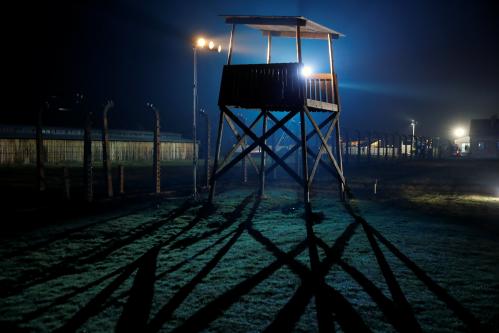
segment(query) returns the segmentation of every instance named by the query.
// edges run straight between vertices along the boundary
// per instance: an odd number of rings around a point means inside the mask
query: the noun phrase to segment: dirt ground
[[[314,214],[306,220],[300,200],[301,192],[285,180],[269,181],[266,199],[260,200],[254,196],[255,183],[240,185],[235,174],[222,185],[214,208],[176,195],[133,201],[87,215],[69,215],[60,221],[22,229],[17,228],[3,234],[0,249],[0,331],[68,331],[91,332],[127,331],[139,332],[202,331],[216,332],[277,331],[316,331],[320,329],[353,332],[373,331],[378,332],[474,332],[499,331],[499,192],[499,161],[424,161],[361,163],[347,164],[347,176],[355,197],[346,204],[337,200],[336,188],[324,171],[312,199]],[[16,223],[15,217],[1,223]]]

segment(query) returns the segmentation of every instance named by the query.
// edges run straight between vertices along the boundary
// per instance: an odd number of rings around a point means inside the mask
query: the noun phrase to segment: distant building
[[[470,136],[465,136],[454,139],[454,142],[457,147],[457,153],[458,151],[461,156],[468,156],[470,153]]]
[[[43,127],[44,150],[43,157],[46,164],[56,164],[70,162],[83,162],[83,130],[78,128]],[[0,124],[0,165],[9,164],[34,164],[36,160],[36,153],[35,128],[31,126],[12,126]],[[152,160],[153,152],[153,131],[138,131],[109,129],[110,157],[112,161],[145,161]],[[192,140],[183,138],[179,133],[162,132],[160,136],[160,161],[179,160],[192,160],[193,150]],[[102,133],[100,129],[95,129],[92,133],[92,157],[94,161],[102,161]]]
[[[470,128],[469,134],[470,138],[470,157],[475,158],[499,158],[499,120],[496,115],[488,119],[471,119]]]

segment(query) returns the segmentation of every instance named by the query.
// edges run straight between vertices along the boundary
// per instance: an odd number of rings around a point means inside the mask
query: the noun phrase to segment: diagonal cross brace
[[[302,178],[293,170],[275,153],[263,142],[273,134],[287,122],[294,117],[299,110],[290,111],[285,117],[280,120],[270,129],[266,133],[260,137],[256,135],[243,123],[225,106],[220,106],[223,112],[225,112],[254,142],[250,145],[230,162],[223,167],[216,170],[214,177],[217,178],[226,172],[259,145],[269,156],[288,172],[291,177],[301,185],[303,185]]]
[[[243,150],[247,146],[244,140],[247,134],[240,135],[230,118],[225,114],[224,113],[224,117],[235,136],[238,141],[231,150],[224,160],[222,164],[222,165],[231,158],[234,153],[240,145],[241,146]],[[257,174],[259,174],[260,170],[251,156],[252,155],[248,155],[247,157],[253,166]],[[251,129],[251,128],[255,126],[259,119],[261,118],[262,114],[259,114],[259,115],[252,123],[249,128]]]
[[[298,144],[294,146],[287,152],[282,156],[282,160],[286,160],[290,156],[297,150],[299,149],[301,143],[300,139],[285,126],[282,126],[282,130],[292,139]],[[324,120],[319,126],[319,128],[322,128],[328,124],[332,120],[337,119],[338,113],[334,113]],[[308,140],[318,133],[313,130],[306,136],[307,140]],[[336,172],[328,165],[324,161],[320,160],[320,163],[330,169],[333,174]],[[279,165],[274,163],[267,169],[269,173]],[[312,148],[307,147],[307,152],[312,155],[316,153],[311,149]],[[276,119],[275,116],[272,120]]]
[[[321,146],[317,155],[316,156],[311,173],[309,179],[309,187],[311,187],[314,178],[319,164],[322,160],[322,156],[324,153],[324,146],[322,143]],[[326,142],[328,141],[335,128],[335,126],[339,118],[340,117],[335,117],[332,122],[324,138]],[[320,131],[320,126],[319,129]]]
[[[337,174],[338,175],[336,175],[343,185],[346,185],[345,180],[343,174],[336,161],[328,145],[327,146],[327,142],[321,132],[320,129],[316,123],[307,107],[305,105],[304,110],[304,111],[307,116],[312,124],[324,147],[331,162],[334,166],[336,170]]]

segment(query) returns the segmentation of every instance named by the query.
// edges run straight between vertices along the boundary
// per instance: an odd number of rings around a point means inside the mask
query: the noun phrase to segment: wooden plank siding
[[[13,164],[36,164],[36,143],[34,139],[22,139],[2,138],[0,141],[0,165]],[[46,164],[59,164],[65,162],[83,162],[83,140],[61,140],[47,139],[43,144],[45,153],[44,159]],[[110,157],[113,162],[126,161],[145,161],[152,160],[153,146],[152,142],[120,141],[110,141]],[[192,142],[186,141],[180,142],[161,142],[160,151],[160,161],[183,160],[191,160],[193,147]],[[102,141],[92,140],[92,153],[94,161],[102,161]]]
[[[336,112],[338,108],[334,101],[330,74],[314,74],[307,78],[301,75],[301,63],[275,63],[271,64],[245,65],[228,65],[224,66],[218,105],[251,109],[264,109],[270,111],[287,111],[300,108],[306,105],[310,107],[311,111]]]

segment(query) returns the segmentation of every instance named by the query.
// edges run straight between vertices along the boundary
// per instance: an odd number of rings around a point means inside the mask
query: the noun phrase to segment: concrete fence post
[[[112,173],[112,168],[110,154],[109,132],[108,121],[108,111],[115,106],[112,100],[108,100],[104,107],[103,114],[102,141],[102,152],[103,168],[104,174],[107,193],[107,197],[113,197],[114,193],[113,194]]]

